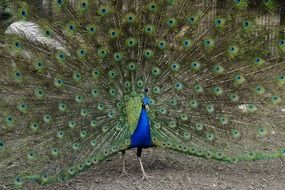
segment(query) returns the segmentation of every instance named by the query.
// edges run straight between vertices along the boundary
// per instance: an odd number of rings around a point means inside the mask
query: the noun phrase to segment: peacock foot
[[[150,179],[155,178],[154,176],[150,176],[145,174],[143,174],[141,180],[142,181],[146,180],[146,181],[150,182]]]
[[[122,173],[121,173],[120,177],[123,177],[130,178],[127,172],[125,172],[127,171],[123,169]]]

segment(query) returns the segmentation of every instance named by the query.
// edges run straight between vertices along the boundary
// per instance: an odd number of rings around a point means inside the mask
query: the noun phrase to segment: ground
[[[141,181],[140,166],[136,159],[136,153],[132,150],[128,151],[126,155],[126,167],[129,177],[121,176],[121,162],[119,154],[89,170],[63,185],[55,185],[39,189],[42,190],[130,190],[139,190],[143,189],[152,190],[183,190],[187,189],[192,190],[285,190],[285,160],[279,159],[262,161],[248,162],[244,162],[236,164],[230,164],[199,158],[187,156],[183,154],[161,149],[150,149],[143,152],[143,160],[145,169],[148,175],[152,176],[149,181]]]

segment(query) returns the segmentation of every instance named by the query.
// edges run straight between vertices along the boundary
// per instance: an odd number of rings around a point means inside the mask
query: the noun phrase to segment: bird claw
[[[152,176],[148,176],[144,174],[141,179],[141,181],[147,180],[146,181],[150,182],[150,178],[155,178]]]
[[[129,178],[129,176],[126,171],[123,171],[120,176],[120,177],[124,177]]]

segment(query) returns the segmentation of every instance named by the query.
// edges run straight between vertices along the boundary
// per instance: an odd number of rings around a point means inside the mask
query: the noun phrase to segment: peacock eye
[[[101,6],[99,9],[99,13],[101,16],[105,16],[109,14],[109,8],[106,6]]]
[[[5,145],[4,142],[0,141],[0,150],[2,147],[3,149]]]
[[[83,2],[81,5],[82,8],[87,8],[87,3]]]
[[[21,44],[20,42],[15,42],[15,47],[19,49],[20,49],[22,45]]]
[[[27,14],[27,12],[25,11],[20,12],[23,14],[21,15],[25,17]]]

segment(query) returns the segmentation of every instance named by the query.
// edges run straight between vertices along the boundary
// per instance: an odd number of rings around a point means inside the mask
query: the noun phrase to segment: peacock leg
[[[142,173],[142,180],[145,180],[149,181],[149,178],[152,176],[147,176],[144,169],[143,164],[141,160],[142,148],[137,148],[137,157],[141,167]]]
[[[123,176],[128,177],[125,167],[125,151],[122,151],[122,172],[121,176]]]

